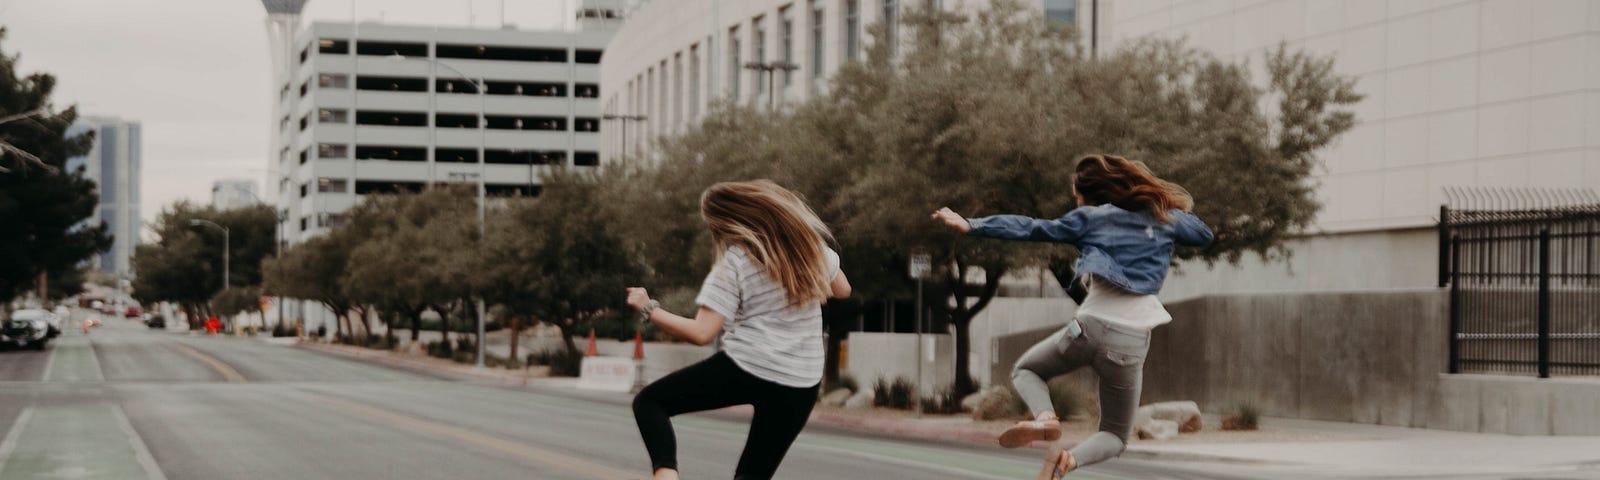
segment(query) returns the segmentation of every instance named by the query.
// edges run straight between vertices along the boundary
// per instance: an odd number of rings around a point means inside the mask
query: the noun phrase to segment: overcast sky
[[[59,109],[76,103],[81,114],[115,116],[143,123],[143,170],[142,215],[148,224],[163,208],[182,198],[209,203],[212,181],[227,178],[251,178],[260,190],[273,183],[266,181],[272,92],[264,8],[258,0],[0,0],[0,23],[8,32],[0,47],[8,55],[20,54],[19,77],[39,70],[52,74],[59,80],[52,100]],[[349,21],[353,14],[359,21],[494,28],[500,25],[501,0],[310,0],[304,12],[305,20]],[[505,21],[525,29],[556,29],[577,0],[504,0]]]

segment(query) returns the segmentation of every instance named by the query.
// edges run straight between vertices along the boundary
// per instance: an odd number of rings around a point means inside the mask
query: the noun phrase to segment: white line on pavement
[[[113,404],[111,409],[118,422],[120,427],[128,437],[131,446],[134,451],[136,461],[145,469],[148,480],[167,480],[167,479],[140,436],[134,429],[120,405]]]
[[[18,416],[4,439],[0,441],[0,473],[3,473],[4,467],[7,463],[11,454],[15,450],[17,443],[17,438],[30,419],[33,411],[32,407],[25,407]]]

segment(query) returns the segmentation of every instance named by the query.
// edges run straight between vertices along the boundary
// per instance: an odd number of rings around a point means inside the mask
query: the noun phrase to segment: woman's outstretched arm
[[[661,308],[649,309],[651,300],[645,288],[628,288],[628,304],[640,312],[650,309],[647,320],[657,325],[672,336],[683,339],[700,346],[709,345],[722,330],[726,317],[702,305],[694,318],[687,318],[667,311]]]
[[[969,235],[1009,240],[1017,240],[1071,243],[1081,239],[1088,227],[1087,209],[1077,208],[1058,219],[1039,219],[1016,215],[997,215],[986,217],[967,219],[946,207],[934,213],[932,218],[951,228]]]

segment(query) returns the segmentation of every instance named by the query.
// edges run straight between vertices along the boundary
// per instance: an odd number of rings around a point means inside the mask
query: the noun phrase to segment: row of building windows
[[[486,129],[501,130],[567,131],[569,126],[568,117],[538,116],[484,115]],[[357,111],[355,115],[356,125],[423,127],[428,126],[428,114],[424,112],[382,111]],[[434,125],[440,128],[478,128],[479,115],[470,113],[448,113],[440,112],[434,114]],[[324,108],[317,111],[317,124],[348,124],[350,116],[348,110]],[[571,131],[587,133],[599,132],[600,127],[599,119],[592,117],[575,117],[571,119]],[[300,119],[300,130],[304,131],[309,126],[310,114]]]
[[[418,193],[426,187],[426,182],[406,181],[363,181],[359,180],[354,183],[356,195],[379,194]],[[542,191],[542,186],[529,183],[516,184],[488,183],[485,187],[486,194],[492,196],[538,196]],[[316,191],[320,193],[349,193],[350,183],[347,179],[322,177],[317,179]],[[300,195],[303,199],[308,195],[311,188],[310,184],[300,184]],[[319,226],[330,226],[337,227],[338,225],[319,224]],[[341,216],[343,215],[333,214],[328,217]],[[306,224],[303,219],[302,229]]]
[[[484,149],[484,163],[510,165],[557,165],[566,163],[567,156],[565,151],[533,150]],[[373,145],[357,145],[355,155],[356,160],[426,161],[429,147]],[[449,148],[433,147],[435,162],[446,163],[478,163],[478,151],[474,148]],[[339,143],[319,143],[316,148],[318,159],[345,159],[350,157],[348,144]],[[598,166],[598,152],[578,151],[573,153],[573,166]],[[309,155],[309,149],[300,152],[300,163],[305,163]]]
[[[489,45],[437,44],[434,48],[434,57],[444,59],[462,59],[553,63],[565,63],[569,61],[569,50],[561,47],[529,47]],[[416,58],[429,58],[429,44],[419,42],[359,41],[356,48],[356,54],[364,56],[398,56]],[[346,55],[350,53],[349,40],[319,39],[316,46],[320,55]],[[570,54],[570,62],[582,64],[599,64],[604,51],[595,49],[573,49]],[[310,58],[311,49],[309,45],[300,54],[300,62],[304,63]]]
[[[456,79],[435,79],[434,88],[430,91],[427,78],[413,77],[360,76],[355,81],[357,90],[376,91],[460,94],[477,94],[477,85],[471,81]],[[511,81],[484,81],[486,95],[554,97],[569,97],[569,88],[567,83]],[[348,88],[350,83],[349,76],[342,74],[320,74],[317,81],[318,88]],[[576,83],[571,85],[570,95],[576,98],[597,98],[599,94],[599,85],[590,83]],[[300,85],[301,98],[309,92],[309,82]]]

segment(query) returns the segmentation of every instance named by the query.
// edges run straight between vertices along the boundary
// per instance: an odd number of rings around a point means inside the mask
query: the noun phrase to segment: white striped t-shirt
[[[812,300],[791,308],[784,289],[738,246],[730,246],[705,280],[696,303],[725,316],[722,338],[723,349],[734,362],[747,372],[759,378],[790,387],[804,388],[819,384],[824,364],[824,341],[820,300]],[[825,270],[830,283],[839,271],[839,255],[831,249],[824,247],[826,260]]]

